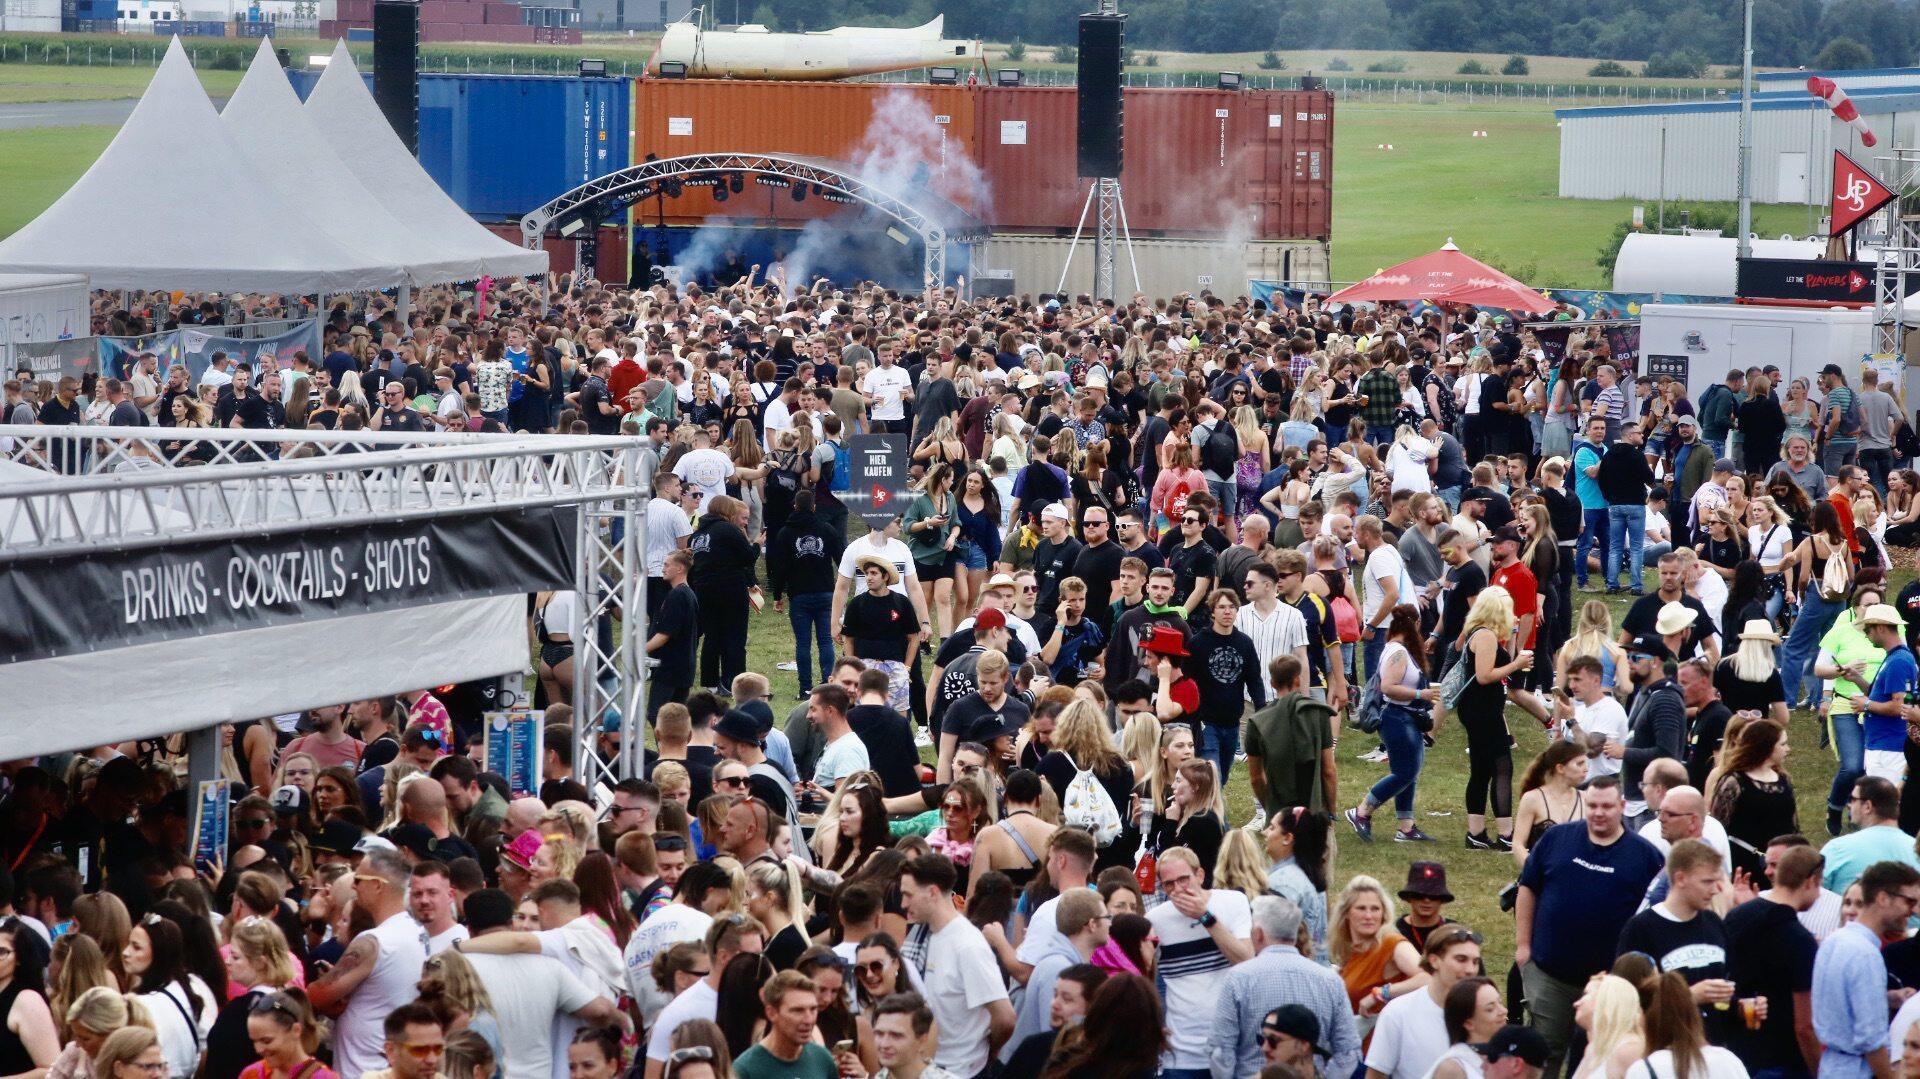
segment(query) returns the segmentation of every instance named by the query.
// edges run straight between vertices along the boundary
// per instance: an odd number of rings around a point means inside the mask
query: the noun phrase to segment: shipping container
[[[695,80],[643,80],[635,83],[635,160],[727,151],[795,153],[872,166],[896,176],[913,173],[915,160],[926,164],[930,188],[985,220],[994,230],[1070,234],[1081,219],[1092,183],[1075,175],[1076,97],[1072,88],[1019,88]],[[1242,234],[1250,239],[1326,239],[1331,225],[1332,97],[1325,92],[1128,89],[1125,98],[1132,138],[1127,140],[1122,186],[1129,228],[1137,235],[1201,237]],[[838,207],[782,198],[715,201],[709,190],[689,188],[663,207],[669,224],[696,224],[716,216],[776,221],[806,220],[840,212]]]
[[[482,219],[515,219],[551,199],[591,179],[620,170],[629,164],[630,105],[626,80],[609,78],[425,75],[420,80],[420,161],[462,208]]]
[[[488,24],[511,25],[523,24],[524,20],[520,6],[516,3],[506,3],[489,1],[481,5],[483,9],[483,21]]]
[[[599,231],[594,277],[604,283],[626,283],[628,276],[627,229],[616,225],[603,225]],[[550,256],[552,271],[556,273],[573,272],[580,256],[578,239],[546,236],[542,244]],[[523,237],[516,223],[497,223],[485,226],[500,237],[518,245],[523,243]]]

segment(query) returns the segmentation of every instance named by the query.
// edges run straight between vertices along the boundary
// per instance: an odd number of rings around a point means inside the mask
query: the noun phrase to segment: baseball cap
[[[1670,650],[1661,637],[1651,634],[1640,634],[1630,639],[1626,649],[1630,656],[1637,654],[1649,656],[1663,661],[1672,658]]]
[[[1320,1044],[1320,1022],[1311,1010],[1300,1004],[1285,1004],[1274,1009],[1265,1016],[1261,1024],[1262,1030],[1297,1038],[1307,1043],[1315,1054],[1324,1057],[1330,1057],[1330,1051]]]
[[[306,792],[296,785],[288,784],[275,789],[271,799],[272,808],[277,812],[296,813],[306,808],[308,800]]]
[[[1532,1067],[1544,1067],[1548,1061],[1550,1050],[1543,1036],[1530,1027],[1511,1024],[1502,1027],[1488,1041],[1470,1046],[1491,1063],[1509,1057],[1518,1057]]]
[[[1713,471],[1717,473],[1720,472],[1733,473],[1739,471],[1738,466],[1734,460],[1730,458],[1724,457],[1716,460],[1713,465]]]
[[[1689,415],[1680,415],[1675,421],[1677,427],[1692,427],[1697,429],[1699,425],[1696,417]]]
[[[1051,502],[1043,509],[1041,517],[1048,518],[1064,521],[1071,521],[1071,516],[1063,503]]]
[[[982,609],[975,618],[974,629],[976,636],[981,632],[989,630],[1006,628],[1007,622],[1004,612],[997,608],[988,607]]]
[[[1821,375],[1831,375],[1843,379],[1847,378],[1844,371],[1838,364],[1830,363],[1821,368]]]
[[[1491,542],[1496,543],[1505,542],[1524,543],[1524,537],[1515,525],[1509,524],[1494,530],[1491,536]]]

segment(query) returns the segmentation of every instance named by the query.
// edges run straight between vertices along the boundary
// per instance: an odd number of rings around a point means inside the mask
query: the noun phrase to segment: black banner
[[[1748,258],[1739,261],[1736,288],[1738,297],[1803,301],[1825,301],[1859,304],[1873,303],[1875,296],[1875,266],[1864,262]]]
[[[573,587],[577,511],[569,506],[528,511],[459,516],[100,555],[17,561],[0,572],[0,659],[15,662],[334,617],[416,607],[455,600]]]
[[[840,496],[841,500],[859,513],[871,527],[882,528],[892,519],[905,514],[910,496],[909,467],[909,436],[892,434],[856,434],[847,439],[852,473],[849,490]]]

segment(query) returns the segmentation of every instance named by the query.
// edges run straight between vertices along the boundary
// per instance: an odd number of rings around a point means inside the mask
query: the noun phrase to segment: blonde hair
[[[304,752],[294,752],[282,758],[275,770],[273,781],[276,788],[286,785],[285,775],[288,764],[296,759],[306,759],[311,767],[310,772],[309,787],[321,769],[317,759],[312,754]]]
[[[233,928],[229,942],[233,949],[252,964],[262,983],[276,987],[283,987],[292,981],[295,973],[292,956],[286,939],[276,924],[266,917],[250,916],[239,920]]]
[[[1340,893],[1329,922],[1327,944],[1329,956],[1336,967],[1344,966],[1354,955],[1357,942],[1352,936],[1349,926],[1349,915],[1354,904],[1362,896],[1370,894],[1378,899],[1383,909],[1381,924],[1369,946],[1378,946],[1386,933],[1390,931],[1396,916],[1396,908],[1390,895],[1377,879],[1363,874],[1353,877]],[[1495,590],[1496,585],[1485,590],[1480,594]]]
[[[440,996],[449,1003],[470,1015],[494,1011],[494,1005],[483,982],[464,954],[449,948],[428,958],[422,966],[421,985],[437,989]]]
[[[1497,638],[1504,640],[1511,635],[1516,625],[1513,601],[1510,593],[1499,585],[1490,585],[1483,589],[1476,597],[1464,621],[1460,639],[1464,641],[1477,629],[1484,627],[1493,630]]]
[[[136,1026],[152,1029],[152,1020],[144,1005],[135,997],[125,995],[110,986],[96,986],[85,991],[65,1009],[61,1025],[63,1039],[75,1026],[105,1037],[126,1026]]]
[[[1772,644],[1764,639],[1739,640],[1739,646],[1728,661],[1736,677],[1745,682],[1765,682],[1779,667]]]
[[[1266,893],[1268,886],[1264,853],[1254,834],[1243,828],[1232,828],[1227,831],[1219,851],[1213,873],[1213,887],[1241,891],[1250,901]]]
[[[676,761],[664,760],[658,762],[655,767],[652,781],[662,793],[673,790],[690,789],[690,774],[684,765]]]
[[[1242,438],[1244,447],[1257,441],[1262,437],[1258,414],[1251,404],[1240,406],[1233,410],[1232,421],[1234,427]]]
[[[1589,1038],[1589,1050],[1597,1059],[1604,1060],[1628,1038],[1644,1039],[1639,991],[1626,979],[1614,974],[1604,974],[1588,984],[1587,993],[1592,999]]]
[[[554,865],[555,878],[571,880],[584,855],[584,850],[571,836],[549,833],[544,836],[541,848],[547,850]]]
[[[48,979],[46,991],[50,1008],[63,1039],[68,1035],[64,1016],[70,1009],[89,994],[97,991],[109,991],[118,999],[118,985],[114,973],[109,967],[97,942],[83,933],[72,933],[59,938],[52,949],[53,956],[59,960],[58,976]],[[106,1034],[124,1024],[124,1014],[120,1021],[103,1028],[87,1027],[97,1033]]]
[[[1114,767],[1127,763],[1113,747],[1103,710],[1091,701],[1078,698],[1061,711],[1052,740],[1053,749],[1066,754],[1076,768],[1101,773],[1111,771]]]
[[[1564,661],[1583,656],[1600,657],[1606,650],[1606,646],[1613,640],[1613,632],[1611,612],[1602,600],[1593,599],[1585,602],[1582,608],[1578,625],[1574,633],[1560,649],[1559,658]]]
[[[401,789],[409,780],[428,778],[418,765],[403,757],[387,762],[382,793],[386,813],[377,831],[386,831],[400,824],[401,801],[399,794]]]
[[[790,919],[791,923],[805,942],[810,946],[811,940],[805,925],[808,916],[799,871],[789,862],[776,863],[760,861],[746,868],[745,877],[759,892],[772,895]]]
[[[1156,809],[1165,805],[1173,774],[1167,766],[1164,751],[1174,738],[1182,734],[1193,738],[1192,728],[1185,724],[1176,724],[1163,727],[1156,722],[1155,726],[1158,736],[1152,752],[1148,777],[1149,795],[1151,802]]]

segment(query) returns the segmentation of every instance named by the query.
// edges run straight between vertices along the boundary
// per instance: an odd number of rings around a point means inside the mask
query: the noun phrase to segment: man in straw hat
[[[1904,781],[1906,731],[1903,710],[1912,706],[1920,689],[1920,666],[1904,640],[1904,621],[1893,606],[1882,603],[1870,605],[1855,621],[1872,643],[1887,653],[1865,694],[1854,694],[1850,701],[1863,718],[1865,752],[1864,765],[1867,776],[1879,776],[1897,785]]]

